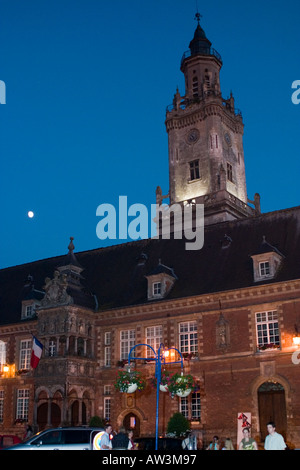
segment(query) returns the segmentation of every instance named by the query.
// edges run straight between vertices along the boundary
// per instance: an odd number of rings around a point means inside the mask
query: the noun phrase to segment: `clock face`
[[[224,136],[224,138],[226,142],[230,147],[231,144],[231,138],[229,134],[227,133],[225,133]]]
[[[196,129],[191,129],[187,135],[187,141],[189,144],[193,144],[198,141],[198,140],[200,136],[199,131]]]

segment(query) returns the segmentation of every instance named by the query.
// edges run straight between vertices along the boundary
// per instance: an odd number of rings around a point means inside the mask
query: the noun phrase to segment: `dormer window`
[[[22,320],[31,319],[35,317],[36,313],[36,308],[40,306],[42,298],[43,298],[45,293],[42,291],[35,289],[33,277],[29,274],[24,286],[24,290],[22,296],[22,303],[21,318]]]
[[[160,296],[161,294],[161,282],[154,282],[153,285],[153,296]]]
[[[22,310],[21,319],[23,320],[30,319],[34,317],[36,313],[36,308],[37,308],[39,304],[30,300],[32,301],[23,301],[22,304]]]
[[[261,277],[268,276],[270,275],[270,262],[268,261],[264,261],[259,263],[259,272]]]
[[[277,274],[279,269],[282,264],[284,257],[279,251],[278,249],[271,245],[266,241],[265,237],[263,237],[263,241],[258,252],[251,256],[253,263],[253,270],[254,282],[259,282],[275,278]]]
[[[168,295],[174,284],[177,278],[172,268],[163,265],[160,260],[158,266],[151,271],[146,277],[148,281],[148,291],[147,296],[148,300],[155,300],[164,298]]]

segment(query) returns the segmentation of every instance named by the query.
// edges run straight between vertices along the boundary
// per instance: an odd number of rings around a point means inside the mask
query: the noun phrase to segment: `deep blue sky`
[[[0,188],[1,205],[0,268],[66,253],[70,235],[74,237],[76,252],[107,245],[96,237],[96,207],[103,203],[117,204],[119,195],[127,195],[129,204],[142,203],[148,206],[155,202],[155,187],[160,184],[165,194],[169,190],[167,136],[164,124],[166,106],[172,102],[177,85],[184,95],[184,82],[180,67],[181,55],[187,50],[197,24],[194,19],[196,0],[27,0],[0,0],[0,79],[6,82],[8,104],[0,106],[0,153],[1,157]],[[299,150],[300,106],[291,104],[292,82],[300,79],[300,50],[299,0],[244,0],[216,0],[212,2],[198,2],[202,17],[201,24],[214,47],[222,55],[221,88],[225,99],[233,91],[237,107],[242,110],[245,125],[244,146],[248,193],[249,199],[258,191],[261,195],[262,212],[267,212],[300,205],[300,154]],[[36,212],[33,220],[26,217],[29,210]]]

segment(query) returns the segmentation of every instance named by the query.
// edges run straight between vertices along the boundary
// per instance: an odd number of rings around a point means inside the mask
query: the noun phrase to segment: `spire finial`
[[[200,18],[202,18],[202,16],[199,12],[197,7],[197,13],[195,15],[195,19],[196,19],[198,23],[198,27],[200,24]]]
[[[73,252],[75,248],[74,244],[73,243],[74,237],[70,237],[70,242],[68,246],[69,252]]]

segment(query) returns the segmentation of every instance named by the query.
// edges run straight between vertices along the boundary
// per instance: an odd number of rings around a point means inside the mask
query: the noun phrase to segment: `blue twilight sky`
[[[141,203],[149,206],[155,202],[155,187],[161,185],[164,195],[169,190],[167,136],[164,125],[166,106],[172,102],[176,87],[184,94],[183,75],[180,71],[181,55],[187,50],[197,24],[194,20],[197,0],[5,0],[0,0],[0,79],[6,83],[6,105],[0,106],[0,195],[1,201],[0,268],[67,253],[70,235],[74,237],[76,251],[89,250],[117,242],[103,242],[96,237],[96,208],[103,203],[118,204],[119,195],[128,195],[128,204]],[[299,150],[300,106],[292,104],[292,82],[300,79],[300,11],[299,0],[217,0],[206,2],[197,1],[202,17],[201,24],[213,46],[222,55],[221,88],[226,99],[233,90],[237,108],[241,108],[245,125],[244,144],[248,195],[251,199],[256,191],[260,193],[263,213],[300,204],[300,154]],[[33,220],[26,217],[29,210],[36,212]]]

